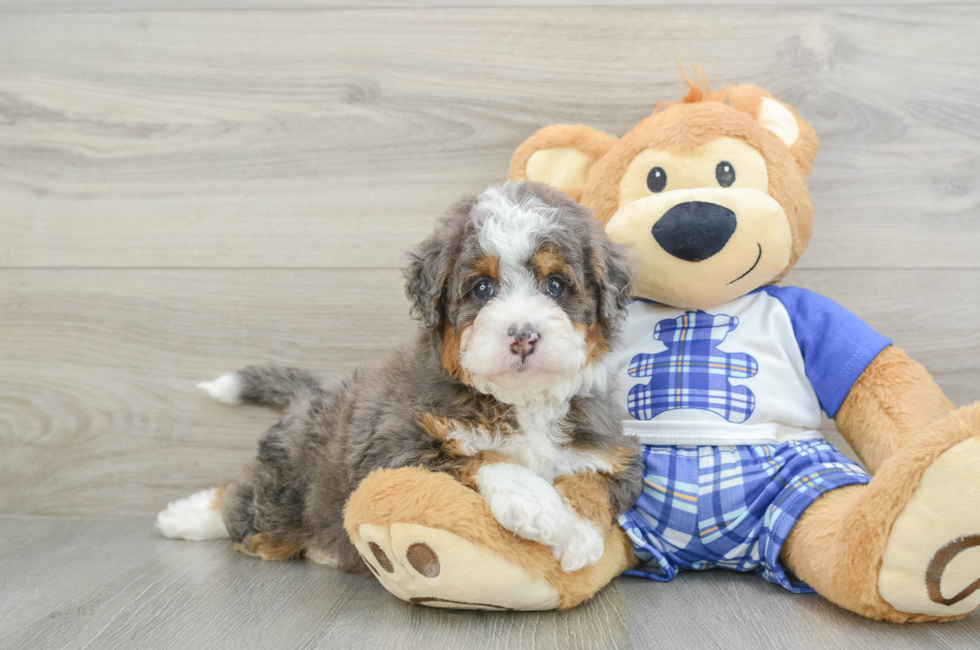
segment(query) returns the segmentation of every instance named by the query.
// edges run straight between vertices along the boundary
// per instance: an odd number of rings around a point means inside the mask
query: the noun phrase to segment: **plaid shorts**
[[[778,559],[787,535],[807,507],[822,494],[839,487],[870,482],[870,476],[860,466],[823,439],[767,445],[682,447],[674,446],[644,446],[643,455],[645,464],[644,491],[634,506],[618,518],[642,564],[624,574],[669,582],[681,568],[699,570],[718,568],[757,572],[767,579],[797,593],[813,592],[809,586],[789,576]]]

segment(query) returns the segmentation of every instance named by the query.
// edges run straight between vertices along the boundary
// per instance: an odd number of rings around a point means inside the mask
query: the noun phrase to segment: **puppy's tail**
[[[214,398],[225,403],[236,404],[242,403],[258,405],[280,410],[286,410],[293,404],[322,394],[322,389],[316,379],[304,371],[287,367],[271,367],[249,366],[235,372],[225,374],[210,382],[203,382],[197,386]]]

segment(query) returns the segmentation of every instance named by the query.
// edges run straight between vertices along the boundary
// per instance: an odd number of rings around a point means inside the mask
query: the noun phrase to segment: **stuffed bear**
[[[643,443],[644,491],[634,507],[617,519],[598,564],[565,574],[547,547],[511,535],[497,524],[479,494],[442,475],[411,468],[378,471],[365,480],[349,501],[345,521],[348,533],[384,586],[401,599],[434,606],[492,609],[569,608],[585,600],[621,573],[665,582],[684,569],[723,568],[754,572],[792,592],[813,592],[868,618],[899,622],[957,619],[980,607],[980,403],[957,410],[921,366],[843,307],[808,290],[777,285],[805,252],[812,230],[813,208],[807,185],[819,142],[813,128],[790,106],[757,87],[740,85],[713,92],[691,81],[683,101],[660,105],[621,139],[583,125],[547,126],[520,145],[512,159],[509,177],[550,183],[593,210],[613,240],[631,244],[640,268],[625,330],[619,377],[623,427]],[[818,434],[821,410],[829,416],[865,465],[851,461]]]

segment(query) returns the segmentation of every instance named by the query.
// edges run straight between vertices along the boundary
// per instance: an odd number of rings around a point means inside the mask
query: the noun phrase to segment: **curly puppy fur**
[[[338,385],[325,390],[311,375],[297,369],[249,367],[201,386],[222,401],[256,404],[282,410],[284,417],[261,438],[257,455],[224,491],[220,506],[227,532],[239,550],[271,560],[303,555],[353,573],[368,571],[342,526],[345,502],[364,478],[376,469],[416,466],[447,474],[499,502],[509,473],[484,471],[493,466],[531,473],[556,491],[569,512],[598,533],[600,544],[614,517],[633,504],[641,488],[641,466],[635,441],[624,436],[610,396],[614,388],[606,363],[616,342],[634,274],[621,249],[609,241],[589,210],[542,184],[523,182],[496,187],[456,203],[438,223],[433,234],[408,257],[406,290],[421,326],[415,343],[396,350],[384,361],[358,369]],[[539,536],[501,520],[502,525],[520,535],[558,545],[573,531],[543,531]],[[554,554],[572,569],[599,558],[574,560]]]

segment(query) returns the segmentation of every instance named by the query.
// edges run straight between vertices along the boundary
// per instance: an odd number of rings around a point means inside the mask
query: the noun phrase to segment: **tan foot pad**
[[[417,604],[443,608],[500,610],[554,610],[559,604],[559,592],[544,579],[532,577],[521,567],[488,550],[443,530],[403,522],[388,527],[363,524],[358,528],[360,539],[354,544],[384,587],[400,599]]]
[[[939,616],[952,616],[968,613],[980,606],[980,439],[974,437],[958,444],[941,455],[926,471],[919,486],[895,523],[884,554],[879,580],[879,594],[898,611]]]

